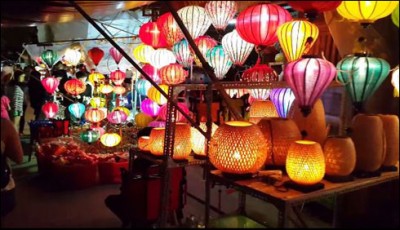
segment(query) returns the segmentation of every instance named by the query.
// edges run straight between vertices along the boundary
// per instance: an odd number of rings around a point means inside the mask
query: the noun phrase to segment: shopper
[[[41,82],[40,76],[40,72],[39,72],[35,70],[31,72],[31,75],[28,81],[28,87],[30,104],[34,111],[35,119],[35,120],[39,120],[42,112],[41,111],[42,107],[45,103],[46,97],[47,97],[47,93],[43,86]]]
[[[17,81],[17,77],[14,76],[10,81],[6,89],[6,94],[9,98],[11,103],[10,102],[11,109],[10,114],[10,118],[13,123],[16,130],[18,131],[19,129],[20,120],[23,113],[23,107],[24,93],[20,86],[19,86]]]
[[[1,118],[3,118],[9,120],[10,120],[9,115],[9,111],[11,110],[10,103],[10,99],[6,96],[4,87],[5,86],[1,85]]]

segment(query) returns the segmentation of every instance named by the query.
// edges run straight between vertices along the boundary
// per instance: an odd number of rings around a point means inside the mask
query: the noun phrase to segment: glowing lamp
[[[68,106],[68,109],[71,115],[77,119],[80,119],[84,113],[85,111],[85,105],[81,103],[77,102],[75,103],[74,103]]]
[[[140,128],[144,128],[144,127],[148,126],[149,123],[153,121],[153,117],[146,114],[142,112],[141,112],[137,114],[136,114],[134,119],[135,121],[136,126]]]
[[[154,48],[162,48],[167,46],[167,42],[165,37],[163,33],[162,34],[156,22],[148,22],[143,24],[142,24],[139,30],[139,37],[140,39],[144,44],[152,46]]]
[[[148,98],[160,105],[166,104],[167,102],[167,98],[162,95],[154,86],[151,86],[147,93]],[[163,84],[158,86],[166,93],[167,95],[168,93],[168,86]]]
[[[175,20],[172,14],[173,13],[168,12],[163,14],[157,19],[157,23],[158,27],[165,38],[168,45],[170,47],[180,40],[180,39],[184,38],[184,36],[181,30]]]
[[[202,53],[203,57],[206,57],[207,52],[218,44],[218,42],[214,39],[209,36],[205,35],[206,36],[200,36],[194,40],[195,43],[201,53]],[[192,48],[190,47],[191,52],[194,57],[198,58],[195,54]]]
[[[89,121],[89,122],[96,123],[101,121],[106,118],[106,113],[102,110],[96,108],[92,108],[87,110],[86,111],[84,115],[85,115],[85,119]]]
[[[179,63],[185,67],[190,67],[192,64],[194,59],[191,52],[188,41],[186,39],[182,39],[182,40],[173,45],[173,46],[172,50],[178,62]]]
[[[113,92],[116,94],[121,95],[125,93],[126,92],[126,88],[122,86],[116,86],[113,88]]]
[[[164,48],[160,48],[151,53],[150,57],[149,58],[149,62],[150,64],[158,69],[159,69],[169,64],[175,63],[176,62],[176,58],[174,54],[169,50]]]
[[[211,24],[211,21],[204,8],[200,6],[195,6],[191,5],[193,6],[187,6],[180,9],[177,12],[183,23],[187,29],[192,38],[195,39],[200,36],[205,34]]]
[[[109,50],[109,52],[111,56],[116,63],[118,65],[121,60],[123,56],[122,55],[115,47],[111,47]]]
[[[127,117],[126,113],[121,110],[115,110],[113,111],[107,115],[107,119],[110,123],[115,124],[120,124],[126,121],[128,116]]]
[[[136,86],[135,86],[138,93],[143,96],[147,96],[147,93],[151,86],[152,86],[150,82],[145,79],[138,79],[136,83]]]
[[[101,97],[94,97],[92,98],[91,98],[89,102],[92,108],[100,108],[105,106],[106,104],[106,99]]]
[[[397,67],[392,73],[391,84],[392,84],[394,88],[394,92],[393,93],[394,97],[399,97],[399,66],[397,66]]]
[[[214,68],[214,71],[217,78],[221,80],[225,77],[225,75],[229,70],[233,63],[225,52],[222,46],[223,45],[218,45],[208,51],[206,55],[206,59],[210,66]]]
[[[94,130],[92,131],[97,131],[101,137],[105,132],[104,128],[97,126],[97,124],[93,124],[95,125],[91,125],[90,129]]]
[[[142,63],[149,63],[148,58],[150,54],[154,51],[154,48],[148,45],[143,44],[139,44],[133,51],[133,55],[135,59]]]
[[[100,86],[99,89],[102,94],[108,94],[112,92],[113,92],[113,86],[109,84],[104,84]]]
[[[104,51],[101,49],[97,47],[95,47],[93,48],[88,51],[88,55],[95,65],[96,67],[100,62],[101,60],[104,56]]]
[[[205,10],[211,21],[213,26],[218,30],[225,30],[225,29],[229,22],[235,15],[237,11],[237,3],[234,1],[210,1],[205,4]]]
[[[159,156],[162,156],[164,151],[164,142],[165,132],[165,128],[153,128],[150,133],[150,150],[151,154]]]
[[[340,5],[342,1],[288,1],[288,3],[291,7],[297,11],[304,12],[306,17],[311,20],[315,19],[318,13],[322,13],[322,12],[334,10]]]
[[[270,67],[266,64],[256,64],[255,66],[244,71],[241,77],[242,81],[249,82],[272,82],[280,80],[276,72]],[[270,89],[251,89],[250,91],[250,95],[256,100],[264,100],[268,99],[270,91]]]
[[[188,76],[188,72],[185,70],[184,70],[182,65],[178,64],[169,64],[169,65],[162,67],[159,71],[159,73],[163,83],[166,84],[170,85],[174,85],[182,83],[185,81],[187,76]]]
[[[50,94],[53,94],[56,90],[57,89],[59,84],[59,80],[57,78],[50,76],[52,77],[45,77],[45,78],[41,80],[41,82],[46,91]]]
[[[142,112],[150,116],[154,117],[158,115],[159,114],[160,106],[155,102],[149,99],[144,99],[141,104],[140,107]]]
[[[206,141],[205,137],[195,128],[193,127],[191,127],[191,138],[190,138],[192,146],[192,149],[196,157],[202,157],[206,156],[205,149],[206,144],[208,144]],[[211,130],[211,137],[213,136],[218,127],[215,123],[212,123]],[[199,126],[205,133],[207,129],[206,122],[200,122]]]
[[[121,142],[121,136],[119,134],[115,133],[104,133],[100,138],[101,143],[105,146],[109,147],[113,147],[117,145]]]
[[[166,121],[167,113],[167,104],[164,104],[164,105],[160,107],[158,114],[158,118],[163,121]],[[175,119],[178,122],[182,122],[186,121],[186,119],[182,114],[181,112],[177,111]],[[179,107],[186,113],[184,114],[189,114],[190,111],[189,110],[185,103],[179,102],[178,103],[177,102],[178,106]]]
[[[176,123],[175,130],[174,146],[172,159],[177,160],[185,160],[189,157],[192,148],[190,139],[191,135],[191,127],[189,124],[183,123]]]
[[[257,124],[262,118],[267,117],[279,117],[278,113],[273,102],[269,100],[264,100],[266,101],[255,101],[251,104],[249,112],[249,121],[255,124]]]
[[[56,61],[58,60],[58,56],[56,52],[52,50],[46,50],[42,52],[41,57],[41,61],[42,59],[44,63],[45,62],[48,67],[51,68]]]
[[[148,136],[140,136],[138,139],[138,148],[141,150],[145,151],[149,151],[150,149],[150,137]]]
[[[78,65],[82,56],[81,52],[77,50],[69,48],[67,48],[64,54],[63,59],[63,60],[67,66],[74,66]]]
[[[77,79],[71,79],[67,81],[66,81],[64,85],[64,89],[70,94],[74,96],[76,96],[82,93],[86,90],[86,85],[81,81]]]
[[[275,107],[276,108],[280,118],[287,118],[288,113],[292,105],[295,98],[294,94],[290,88],[275,88],[271,90],[270,95],[270,100],[274,103]]]
[[[322,180],[324,176],[325,172],[325,161],[323,152],[320,144],[316,142],[305,140],[299,140],[292,143],[289,148],[286,160],[286,171],[290,179],[297,184],[304,185],[312,185],[316,184]]]
[[[87,143],[93,143],[97,141],[100,137],[100,135],[99,131],[91,129],[88,130],[83,132],[82,132],[80,136],[83,141]]]
[[[240,37],[235,28],[232,32],[230,32],[223,36],[222,41],[222,45],[225,52],[233,63],[234,64],[240,66],[242,66],[250,54],[254,47],[254,44],[250,43],[247,42]]]
[[[128,118],[130,114],[130,110],[127,108],[123,106],[119,106],[115,107],[112,111],[114,111],[119,110],[125,113]]]
[[[224,173],[233,174],[251,174],[255,173],[263,166],[267,156],[267,145],[264,137],[258,126],[252,123],[243,121],[228,121],[217,128],[210,142],[209,158],[213,165]]]
[[[58,111],[59,107],[57,103],[53,102],[47,102],[42,106],[42,110],[46,118],[50,119],[55,117]]]
[[[157,83],[160,83],[161,81],[159,74],[159,72],[157,68],[149,64],[144,64],[146,65],[143,65],[142,69],[151,79]]]
[[[126,77],[126,73],[122,71],[120,71],[119,69],[110,73],[110,78],[113,83],[118,86],[122,84]]]
[[[398,27],[399,27],[399,4],[392,13],[391,16],[392,21],[394,24],[395,25]]]
[[[94,83],[104,81],[105,77],[104,75],[98,72],[95,71],[90,74],[89,75],[88,80],[92,82],[94,85]]]

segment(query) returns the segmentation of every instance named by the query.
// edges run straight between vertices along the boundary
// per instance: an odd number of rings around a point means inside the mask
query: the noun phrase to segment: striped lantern
[[[154,50],[155,49],[151,46],[144,44],[139,44],[133,51],[133,55],[135,59],[142,63],[149,63],[149,57]]]
[[[79,64],[80,60],[82,55],[80,51],[74,49],[68,48],[67,48],[62,59],[65,65],[66,64],[68,66],[75,66]]]
[[[148,98],[160,105],[166,104],[167,102],[167,98],[162,95],[154,86],[151,86],[147,94]],[[163,84],[158,86],[166,93],[167,95],[168,93],[168,86]]]
[[[247,42],[240,37],[235,28],[233,31],[223,36],[222,41],[222,46],[225,52],[233,63],[234,64],[240,66],[242,66],[250,54],[254,47],[254,44],[250,43]]]
[[[142,112],[150,116],[154,117],[158,115],[159,114],[160,106],[155,102],[149,99],[144,99],[141,104],[140,107]]]
[[[89,102],[92,108],[98,108],[105,107],[106,103],[106,99],[101,97],[92,97]]]
[[[110,78],[113,83],[118,86],[122,84],[126,77],[126,73],[122,71],[121,72],[118,68],[118,70],[112,71],[110,74]]]
[[[125,93],[126,92],[126,88],[122,86],[116,86],[113,88],[113,92],[116,94],[121,95]]]
[[[158,69],[153,66],[149,64],[146,64],[142,66],[142,70],[155,82],[157,83],[157,84],[161,82],[161,80],[160,78]],[[142,77],[144,78],[143,75]]]
[[[143,24],[142,24],[139,30],[139,37],[140,39],[144,44],[152,46],[154,48],[163,48],[167,46],[167,42],[165,37],[163,33],[162,34],[156,22],[148,22]]]
[[[68,106],[68,109],[71,115],[77,119],[80,119],[84,113],[86,108],[85,109],[85,105],[81,103],[77,102],[74,103]]]
[[[280,46],[283,51],[288,62],[294,61],[300,58],[303,54],[307,54],[317,39],[319,34],[319,30],[317,26],[310,22],[303,20],[294,20],[283,24],[278,27],[277,34],[279,40]]]
[[[50,94],[53,94],[56,90],[57,89],[59,84],[59,80],[56,78],[52,76],[48,76],[50,77],[45,77],[45,78],[41,80],[41,82],[46,91]]]
[[[205,36],[200,36],[194,40],[195,43],[201,53],[202,53],[203,57],[206,57],[207,52],[218,44],[218,42],[214,39],[207,35],[203,35]],[[195,54],[193,49],[190,47],[192,54],[197,60],[198,58]]]
[[[151,86],[152,86],[150,82],[145,79],[138,79],[136,83],[136,86],[135,86],[138,93],[143,96],[147,96],[147,93]]]
[[[392,13],[391,16],[391,17],[393,24],[397,26],[398,28],[399,26],[399,4]]]
[[[224,78],[226,73],[228,72],[233,63],[232,62],[224,51],[222,45],[218,45],[208,51],[206,55],[206,59],[210,66],[214,68],[215,73],[216,77],[220,80]]]
[[[165,38],[168,46],[170,47],[172,46],[184,37],[184,35],[175,20],[172,14],[173,13],[168,12],[163,14],[157,19],[157,23],[158,27]]]
[[[195,39],[200,36],[204,35],[210,26],[211,25],[211,21],[204,8],[200,6],[195,6],[191,5],[193,6],[187,6],[180,9],[177,12],[183,23],[187,29],[192,38]]]
[[[182,65],[178,64],[169,64],[169,65],[162,67],[159,71],[160,76],[162,80],[163,84],[174,85],[182,83],[185,81],[187,76],[188,76],[188,72],[185,70],[184,70]]]
[[[49,68],[53,68],[52,67],[58,59],[58,57],[57,52],[56,52],[52,50],[44,50],[41,55],[41,59],[46,63]]]
[[[324,92],[329,85],[335,77],[337,72],[335,66],[331,63],[323,59],[304,56],[304,57],[296,61],[288,63],[284,70],[285,80],[292,90],[294,94],[302,113],[304,117],[308,116],[314,104]]]
[[[100,134],[98,130],[89,129],[89,130],[82,132],[80,136],[83,141],[87,143],[91,143],[95,142],[100,138]]]
[[[163,48],[159,48],[161,49],[158,49],[153,52],[152,53],[149,58],[149,63],[156,68],[159,69],[169,64],[175,63],[176,62],[176,58],[174,54],[170,50]]]
[[[128,118],[130,114],[130,110],[127,108],[123,106],[119,106],[115,107],[112,111],[114,111],[119,110],[125,113]]]
[[[159,120],[166,121],[167,117],[167,104],[166,104],[162,106],[161,105],[158,115]],[[186,119],[179,110],[178,112],[177,110],[176,116],[175,118],[176,122],[185,122],[186,120]],[[184,114],[189,114],[190,111],[189,110],[185,103],[180,102],[176,104],[186,113]]]
[[[86,110],[85,115],[85,119],[89,121],[89,122],[96,123],[101,121],[106,118],[106,113],[102,110],[96,108],[93,108]]]
[[[295,98],[294,94],[290,88],[275,88],[271,90],[270,95],[270,100],[274,103],[275,107],[276,108],[280,118],[287,118],[288,113],[290,109]]]
[[[122,55],[115,47],[111,47],[109,50],[109,52],[111,56],[116,63],[118,65],[121,60],[123,56]]]
[[[93,47],[92,49],[88,50],[88,55],[93,62],[96,67],[100,62],[104,55],[104,51],[101,49],[97,47]]]
[[[99,89],[102,94],[108,94],[112,92],[113,92],[113,86],[107,83],[105,84],[100,86]]]
[[[152,127],[157,128],[164,127],[165,129],[166,123],[165,121],[161,121],[155,120],[153,121],[152,121],[148,123],[148,127]]]
[[[58,111],[59,107],[57,103],[53,102],[47,102],[42,106],[42,110],[44,114],[47,119],[50,119],[55,117]]]
[[[191,52],[188,41],[186,39],[182,39],[182,40],[173,45],[173,46],[172,50],[178,62],[179,63],[185,67],[189,68],[192,64],[194,59]]]
[[[191,127],[191,137],[192,149],[193,151],[196,156],[206,156],[205,151],[205,147],[207,143],[205,138],[204,135],[201,134],[200,131],[193,127]],[[219,126],[214,123],[212,123],[211,130],[211,137],[213,136],[215,132],[218,127]],[[207,129],[206,122],[200,122],[199,126],[205,133]]]
[[[121,136],[119,134],[115,133],[104,133],[100,138],[101,143],[105,146],[109,147],[113,147],[117,145],[121,142]]]
[[[279,80],[279,78],[275,71],[269,66],[266,64],[256,64],[255,66],[244,71],[241,77],[244,82],[274,82]],[[250,89],[250,95],[256,100],[264,100],[268,99],[270,93],[270,89]]]
[[[126,113],[121,110],[115,110],[113,111],[107,115],[107,119],[110,123],[115,124],[120,124],[126,121],[128,116],[127,117]]]
[[[279,5],[263,3],[251,6],[241,12],[238,16],[236,22],[236,28],[238,33],[244,40],[257,46],[270,46],[279,40],[278,39],[276,33],[277,28],[282,24],[291,20],[292,20],[290,13]]]
[[[335,10],[341,3],[343,1],[288,1],[288,3],[293,9],[297,11],[303,12],[305,13],[305,17],[309,19],[310,21],[314,20],[318,13],[322,13],[322,12]]]
[[[89,75],[88,80],[92,82],[93,84],[104,81],[105,77],[104,75],[98,72],[95,71],[90,74]]]
[[[231,19],[233,19],[235,15],[237,12],[237,3],[234,1],[210,1],[205,4],[205,10],[210,19],[213,26],[218,30],[225,30],[226,27]]]
[[[225,89],[226,93],[232,98],[239,98],[248,93],[248,89],[239,88],[237,89]]]
[[[71,79],[67,81],[66,81],[64,85],[64,89],[70,94],[74,96],[76,96],[82,93],[86,90],[86,85],[81,81],[77,79]]]

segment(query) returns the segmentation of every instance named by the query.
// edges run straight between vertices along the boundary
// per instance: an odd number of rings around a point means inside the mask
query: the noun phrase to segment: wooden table
[[[245,208],[245,195],[247,194],[273,204],[279,210],[278,221],[278,227],[288,227],[288,220],[290,212],[292,209],[303,225],[306,225],[302,220],[299,212],[296,208],[296,205],[306,202],[320,199],[325,197],[332,196],[334,197],[334,210],[333,226],[336,226],[337,207],[336,200],[338,195],[366,188],[399,179],[399,171],[393,172],[383,172],[380,177],[364,178],[357,178],[353,181],[348,182],[334,183],[324,180],[321,182],[325,185],[323,189],[307,193],[303,193],[293,189],[283,189],[283,186],[277,187],[257,177],[249,179],[237,180],[225,177],[220,170],[212,170],[209,175],[210,180],[236,189],[240,192],[240,197],[239,210],[244,212]],[[291,180],[287,176],[283,176],[280,182],[281,183]]]

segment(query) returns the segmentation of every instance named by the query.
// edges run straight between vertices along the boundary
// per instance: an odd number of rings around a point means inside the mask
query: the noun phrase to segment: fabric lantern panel
[[[216,77],[220,80],[226,77],[225,76],[225,75],[229,70],[233,63],[232,62],[224,51],[222,45],[218,45],[208,51],[206,55],[206,59],[209,64],[214,68],[214,70]]]
[[[178,10],[177,12],[183,23],[187,29],[192,38],[195,39],[200,36],[204,35],[208,29],[211,25],[211,21],[204,8],[200,6],[187,6]]]
[[[116,62],[117,66],[120,62],[123,56],[122,55],[115,47],[111,47],[109,50],[109,53],[113,59]]]
[[[75,103],[74,103],[68,106],[68,109],[71,115],[77,119],[80,119],[84,113],[86,108],[85,109],[85,105],[81,103],[77,102]]]
[[[173,45],[172,51],[176,57],[177,61],[182,65],[187,68],[191,66],[193,63],[193,61],[194,59],[190,49],[188,41],[186,39],[182,39],[182,40]]]
[[[211,49],[218,45],[218,42],[214,39],[207,35],[203,35],[205,36],[199,36],[198,38],[194,39],[194,41],[199,50],[203,56],[204,57],[206,57],[207,52]],[[198,59],[194,51],[191,47],[189,47],[191,51],[193,57],[195,57],[195,59]]]
[[[67,66],[75,66],[79,64],[82,56],[81,52],[77,50],[69,48],[67,48],[64,55],[62,59]]]
[[[231,19],[233,19],[235,15],[237,12],[237,3],[234,1],[210,1],[205,4],[205,10],[211,21],[213,26],[218,30],[225,30],[226,27]]]
[[[336,136],[332,137],[328,137],[325,142],[323,146],[326,168],[326,175],[331,176],[342,177],[350,175],[353,171],[355,167],[356,161],[356,150],[353,142],[350,137],[342,136]]]
[[[139,37],[140,39],[144,44],[152,46],[154,48],[163,48],[167,46],[167,42],[165,37],[163,33],[162,34],[156,22],[148,22],[143,24],[142,24],[139,30]]]
[[[110,78],[113,83],[118,86],[122,84],[126,77],[126,73],[122,71],[121,72],[118,68],[118,70],[112,71],[110,74]]]
[[[156,68],[159,69],[165,66],[176,62],[176,58],[174,54],[170,50],[163,48],[159,48],[161,49],[158,49],[153,52],[152,53],[149,58],[149,63]]]
[[[274,104],[280,117],[282,118],[286,118],[295,98],[293,91],[289,88],[275,88],[270,91],[270,99]]]
[[[97,141],[100,137],[100,135],[99,131],[90,129],[89,130],[82,132],[80,136],[83,141],[87,143],[93,143]]]
[[[230,32],[223,36],[222,41],[222,45],[225,52],[231,60],[235,65],[242,66],[252,51],[254,47],[254,44],[250,43],[247,42],[240,37],[235,28],[232,32]]]
[[[137,144],[139,149],[145,151],[149,151],[150,149],[150,137],[148,136],[140,136],[138,139],[138,144]]]
[[[113,111],[107,115],[107,119],[110,123],[115,124],[119,124],[124,123],[127,119],[128,115],[127,117],[126,113],[120,110],[116,110],[114,111]]]
[[[158,118],[163,121],[166,121],[167,115],[167,104],[163,104],[165,105],[161,106],[158,114]],[[176,122],[185,122],[186,120],[186,119],[179,110],[178,112],[177,110],[176,116],[175,118]],[[178,106],[186,113],[184,114],[189,114],[189,109],[186,105],[185,103],[177,102]]]
[[[105,146],[109,147],[113,147],[118,145],[121,141],[121,136],[119,134],[115,133],[104,133],[100,138],[101,143]]]
[[[157,23],[158,27],[165,38],[168,46],[170,47],[183,38],[185,37],[175,20],[172,14],[173,13],[168,12],[163,14],[157,19]]]
[[[59,80],[57,78],[50,76],[52,77],[45,77],[45,78],[41,80],[41,82],[46,91],[50,94],[53,94],[55,92],[59,85]]]
[[[161,82],[160,75],[159,77],[159,72],[157,68],[149,64],[146,64],[142,66],[142,70],[155,82],[157,83],[157,84]],[[142,76],[143,78],[145,77],[143,76]]]
[[[46,50],[42,52],[41,56],[41,60],[50,68],[52,68],[52,67],[58,59],[58,57],[57,52],[56,52],[52,50]]]
[[[167,98],[160,93],[154,86],[151,86],[147,94],[148,98],[160,105],[166,104],[168,100],[167,99]],[[163,84],[158,86],[163,90],[163,92],[166,94],[168,94],[168,86]]]
[[[142,63],[149,63],[149,57],[154,50],[154,48],[148,45],[144,44],[139,44],[133,51],[133,55],[135,59]]]
[[[151,86],[152,86],[150,82],[145,79],[138,79],[136,83],[136,86],[135,86],[138,93],[143,96],[147,96],[147,93]]]
[[[64,85],[64,89],[70,94],[74,96],[76,96],[82,93],[86,90],[86,85],[81,81],[77,79],[71,79],[67,81],[66,81]]]
[[[169,65],[162,67],[159,71],[160,76],[162,80],[163,84],[172,85],[174,85],[182,83],[185,81],[187,76],[188,76],[188,72],[185,70],[184,70],[182,65],[178,64],[169,64]]]
[[[95,47],[93,48],[88,51],[88,55],[95,65],[96,66],[98,65],[104,56],[104,51],[101,49],[97,47]]]
[[[102,110],[95,108],[90,109],[86,110],[85,115],[85,119],[89,121],[89,122],[96,123],[101,121],[106,118],[106,113]]]
[[[47,102],[42,106],[42,110],[44,114],[47,119],[50,119],[55,117],[58,111],[59,107],[57,103],[53,102]]]
[[[142,112],[150,116],[154,117],[158,115],[159,114],[160,106],[155,102],[149,99],[144,99],[146,100],[143,100],[140,106]]]

